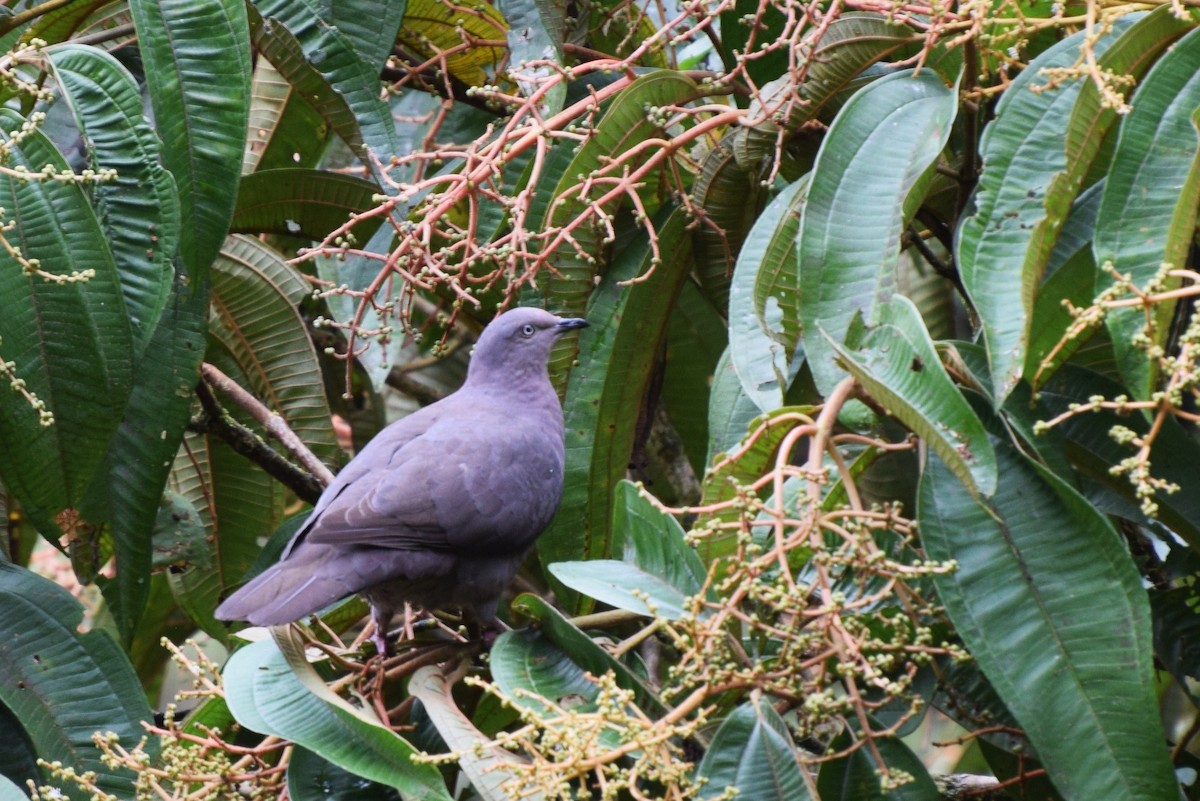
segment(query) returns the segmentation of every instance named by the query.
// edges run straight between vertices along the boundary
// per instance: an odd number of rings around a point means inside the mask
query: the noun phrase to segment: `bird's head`
[[[511,383],[515,378],[533,375],[544,375],[551,350],[558,337],[569,331],[588,326],[586,320],[575,318],[561,318],[543,310],[534,308],[517,308],[499,315],[485,328],[474,349],[470,362],[468,376],[469,381],[493,383]]]

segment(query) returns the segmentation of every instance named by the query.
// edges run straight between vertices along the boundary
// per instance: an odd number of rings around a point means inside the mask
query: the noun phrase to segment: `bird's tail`
[[[280,625],[296,621],[356,592],[358,588],[348,585],[344,576],[331,575],[322,569],[324,559],[318,549],[309,554],[293,554],[292,558],[269,568],[234,593],[217,608],[215,615],[220,620],[244,620],[257,626]]]

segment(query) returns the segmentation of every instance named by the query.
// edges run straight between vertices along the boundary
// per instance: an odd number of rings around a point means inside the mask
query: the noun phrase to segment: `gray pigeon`
[[[322,494],[307,521],[287,545],[280,560],[220,604],[215,616],[224,620],[245,620],[256,625],[279,625],[295,621],[355,592],[371,603],[378,651],[386,653],[386,633],[393,613],[406,601],[426,609],[461,607],[483,626],[494,622],[499,599],[530,546],[555,514],[562,493],[564,461],[563,415],[548,375],[546,362],[558,336],[587,325],[583,319],[563,319],[542,310],[521,307],[498,316],[480,335],[461,390],[388,426],[351,460]]]

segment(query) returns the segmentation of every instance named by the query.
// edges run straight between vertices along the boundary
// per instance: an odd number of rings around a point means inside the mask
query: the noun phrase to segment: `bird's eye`
[[[535,327],[530,324],[525,324],[520,330],[521,334],[525,337],[532,337],[535,332]]]

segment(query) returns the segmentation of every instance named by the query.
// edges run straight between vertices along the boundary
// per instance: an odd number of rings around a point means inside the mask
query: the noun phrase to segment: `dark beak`
[[[588,322],[581,318],[567,318],[559,321],[555,326],[557,333],[564,333],[571,330],[585,328],[589,326]]]

